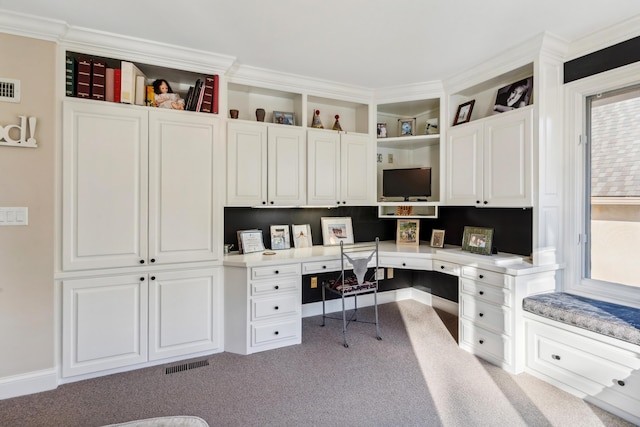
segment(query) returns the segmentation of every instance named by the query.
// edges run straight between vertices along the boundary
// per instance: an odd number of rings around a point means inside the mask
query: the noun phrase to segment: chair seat
[[[344,287],[342,279],[336,280],[330,280],[325,282],[325,286],[329,289],[337,293],[346,295],[360,292],[375,289],[377,285],[375,282],[365,281],[361,284],[358,284],[356,276],[351,276],[344,279]]]

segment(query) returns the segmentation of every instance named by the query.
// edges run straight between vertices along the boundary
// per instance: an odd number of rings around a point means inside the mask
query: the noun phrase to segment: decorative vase
[[[324,128],[321,121],[319,116],[320,112],[319,110],[314,110],[314,113],[311,126],[313,128],[317,128],[322,129]]]
[[[256,117],[257,121],[264,122],[265,116],[265,110],[261,108],[257,108],[259,109],[256,109]]]
[[[335,117],[335,121],[332,130],[342,131],[342,130],[341,126],[339,122],[339,115],[336,114]]]
[[[238,119],[239,115],[239,110],[235,109],[231,109],[230,112],[230,117],[233,119]]]

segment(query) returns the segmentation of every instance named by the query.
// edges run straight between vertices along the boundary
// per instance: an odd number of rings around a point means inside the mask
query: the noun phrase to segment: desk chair
[[[382,340],[379,329],[377,299],[378,281],[377,277],[378,263],[378,252],[379,238],[375,239],[375,245],[360,246],[345,249],[342,241],[340,242],[341,266],[340,275],[334,280],[322,281],[322,295],[323,317],[321,326],[325,326],[325,319],[343,320],[343,331],[344,347],[348,349],[347,334],[347,326],[353,321],[375,324],[377,340]],[[373,293],[374,302],[375,322],[357,320],[357,299],[358,295]],[[342,301],[342,318],[327,316],[325,311],[326,291],[339,295]],[[354,311],[348,319],[345,307],[345,298],[354,296]],[[368,263],[375,257],[375,270],[367,277]]]

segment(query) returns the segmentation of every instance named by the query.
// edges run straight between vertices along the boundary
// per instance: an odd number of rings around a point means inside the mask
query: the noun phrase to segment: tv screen
[[[387,169],[383,170],[383,192],[382,196],[386,198],[401,197],[407,202],[410,198],[425,198],[431,195],[431,168],[408,168],[404,169]]]

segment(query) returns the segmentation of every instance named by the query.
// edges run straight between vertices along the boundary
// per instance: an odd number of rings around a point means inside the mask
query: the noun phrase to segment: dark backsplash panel
[[[226,207],[225,211],[224,242],[234,244],[237,251],[237,230],[255,228],[263,230],[265,247],[270,248],[269,228],[271,225],[290,224],[311,224],[313,245],[322,245],[321,216],[352,217],[355,242],[373,241],[377,235],[382,240],[395,240],[396,220],[379,219],[377,207],[342,207],[329,209],[325,208],[244,208]],[[420,240],[429,242],[432,229],[445,229],[445,244],[461,245],[464,226],[485,227],[494,229],[493,245],[498,251],[529,256],[532,249],[532,208],[509,208],[440,207],[438,219],[422,219],[420,223]]]

